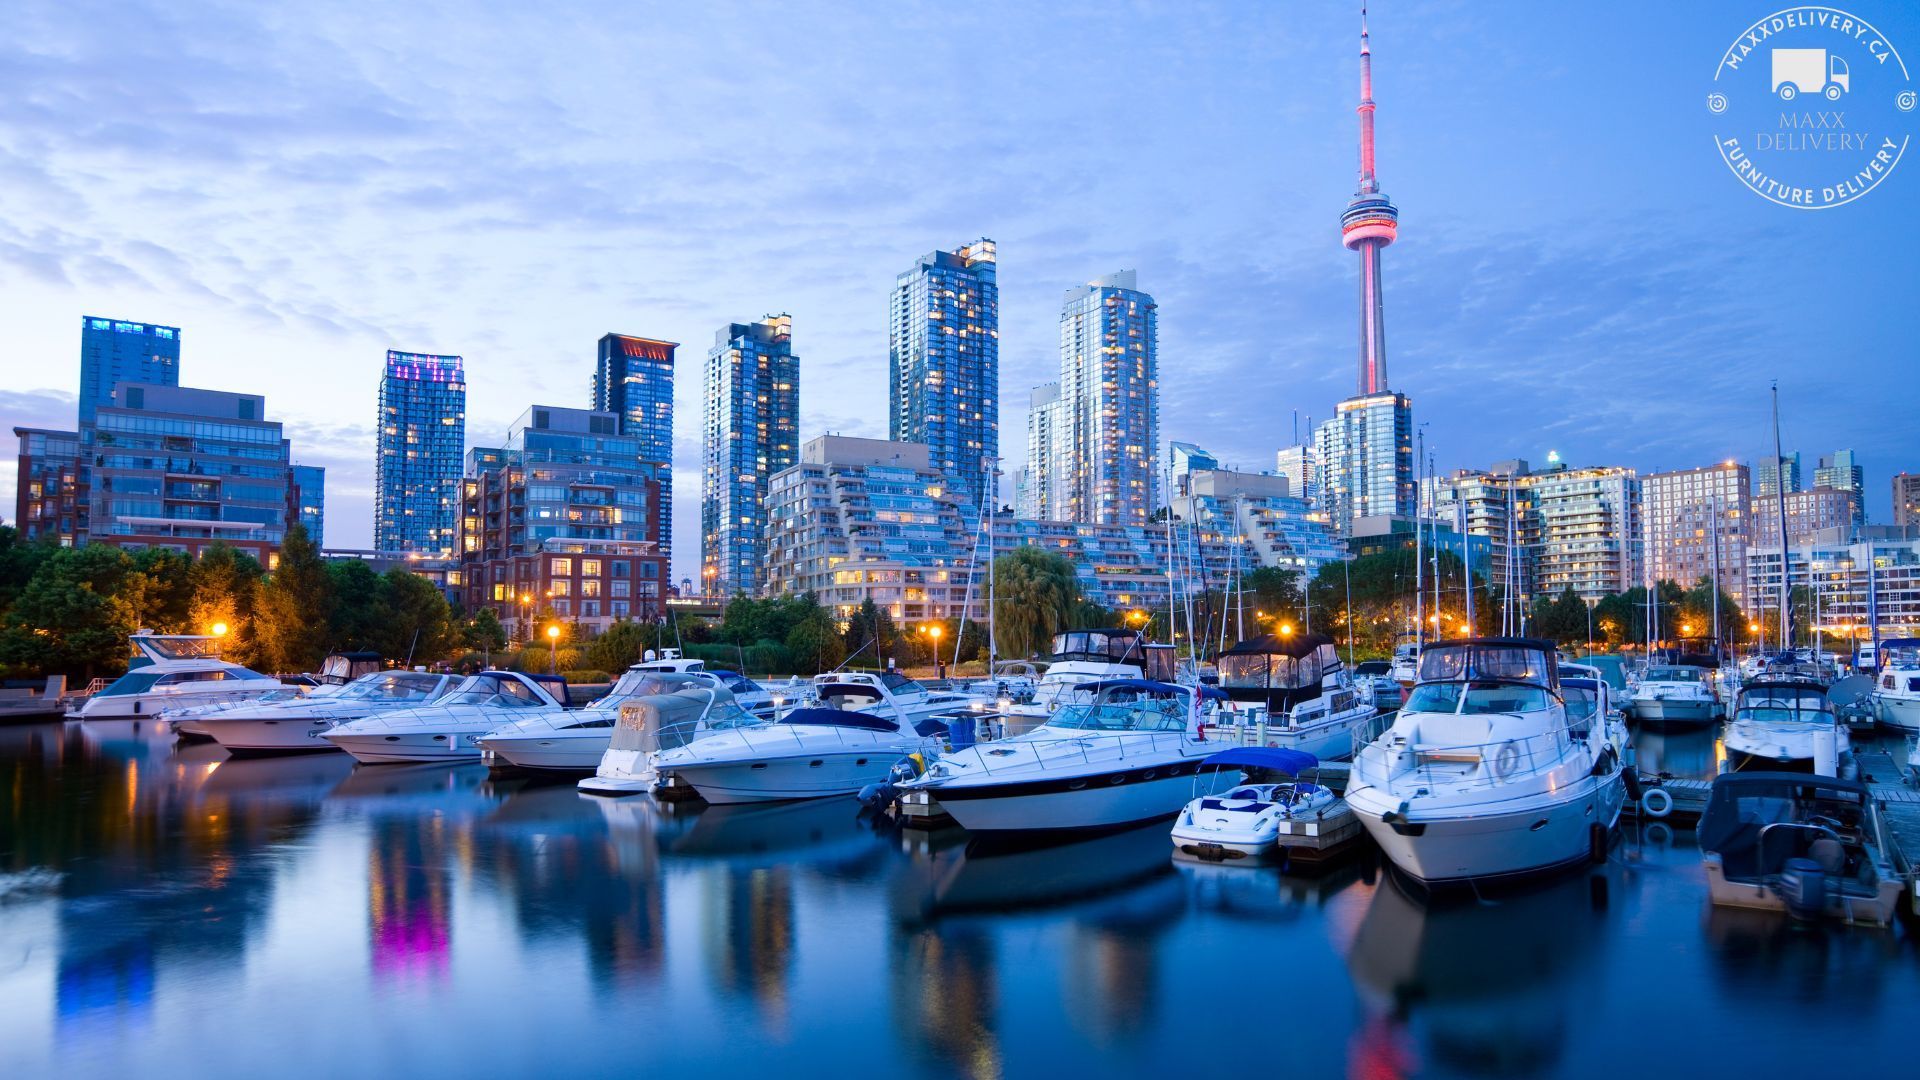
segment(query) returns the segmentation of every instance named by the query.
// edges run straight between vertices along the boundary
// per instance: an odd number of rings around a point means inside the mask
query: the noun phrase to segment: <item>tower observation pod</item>
[[[1361,90],[1359,106],[1360,152],[1358,191],[1341,216],[1343,246],[1360,254],[1359,396],[1384,393],[1388,390],[1380,251],[1396,239],[1398,210],[1381,190],[1375,172],[1374,133],[1374,103],[1371,90],[1370,50],[1365,9],[1363,4],[1360,58]]]

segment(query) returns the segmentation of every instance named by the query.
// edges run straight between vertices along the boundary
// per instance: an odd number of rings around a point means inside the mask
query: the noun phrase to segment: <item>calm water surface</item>
[[[1911,1062],[1920,969],[1908,931],[1816,930],[1709,909],[1691,834],[1629,828],[1609,867],[1508,895],[1435,904],[1413,898],[1364,858],[1315,878],[1171,862],[1164,824],[1047,850],[981,852],[960,835],[902,833],[860,821],[852,801],[691,811],[488,778],[482,767],[355,767],[343,755],[236,761],[205,745],[177,748],[148,725],[94,723],[0,728],[0,1076],[484,1076],[520,1072],[598,1076],[683,1067],[692,1075],[841,1076],[1152,1075],[1452,1076],[1789,1075],[1851,1062]],[[1642,747],[1675,772],[1712,770],[1712,736],[1667,736]]]

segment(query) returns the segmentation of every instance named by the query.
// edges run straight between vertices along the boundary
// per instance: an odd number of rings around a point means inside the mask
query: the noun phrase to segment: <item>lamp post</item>
[[[942,631],[940,626],[931,624],[925,628],[926,634],[931,638],[933,645],[932,650],[936,668],[936,681],[943,678],[943,667],[939,650],[939,643]]]
[[[531,596],[523,590],[518,597],[518,602],[520,606],[520,615],[517,628],[523,646],[531,640],[532,633],[529,621]]]
[[[550,675],[557,675],[557,641],[560,635],[560,629],[558,624],[550,624],[546,631],[549,643]]]
[[[216,637],[222,637],[226,636],[229,630],[228,624],[224,622],[215,622],[211,627],[211,633]]]

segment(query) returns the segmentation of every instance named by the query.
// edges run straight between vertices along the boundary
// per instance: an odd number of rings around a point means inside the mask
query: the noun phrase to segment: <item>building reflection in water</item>
[[[963,1076],[982,1079],[1003,1076],[1004,1060],[995,1029],[999,992],[994,944],[985,927],[965,923],[895,931],[890,948],[891,1000],[896,1028],[910,1032],[919,1049]]]
[[[728,997],[743,997],[754,1003],[767,1034],[783,1039],[788,1033],[790,983],[794,957],[794,896],[791,870],[783,867],[745,868],[714,866],[704,875],[705,950],[710,977],[718,990]]]
[[[1393,874],[1375,890],[1348,957],[1350,974],[1369,1014],[1352,1042],[1350,1074],[1395,1077],[1415,1070],[1485,1076],[1538,1076],[1552,1071],[1561,1060],[1577,1008],[1576,975],[1594,964],[1604,929],[1605,874],[1576,874],[1486,899],[1473,896],[1415,898],[1415,888]]]
[[[367,881],[371,967],[377,979],[390,982],[438,981],[446,975],[452,938],[451,911],[452,877],[449,868],[453,848],[446,819],[434,816],[415,819],[385,818],[373,822],[368,851]]]

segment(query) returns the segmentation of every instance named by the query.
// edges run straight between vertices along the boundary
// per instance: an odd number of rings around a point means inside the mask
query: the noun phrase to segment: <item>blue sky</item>
[[[1206,443],[1236,465],[1260,469],[1291,439],[1293,413],[1324,418],[1355,383],[1355,258],[1338,246],[1337,217],[1354,187],[1357,16],[1349,3],[279,5],[24,3],[0,50],[0,306],[9,339],[0,367],[0,422],[70,425],[82,313],[181,325],[184,383],[264,393],[303,461],[329,467],[329,545],[368,542],[375,382],[387,347],[464,354],[470,375],[469,441],[492,442],[528,403],[584,404],[596,338],[610,329],[680,341],[677,577],[695,559],[700,360],[720,324],[787,310],[802,359],[802,433],[885,434],[886,289],[917,254],[987,235],[1000,245],[1003,456],[1023,455],[1026,390],[1053,377],[1061,291],[1096,275],[1132,268],[1160,304],[1163,436]],[[1889,474],[1920,467],[1913,427],[1920,162],[1908,162],[1868,197],[1829,212],[1789,211],[1747,192],[1718,160],[1704,103],[1720,53],[1770,2],[1552,4],[1381,0],[1372,6],[1381,182],[1402,209],[1401,240],[1384,255],[1390,380],[1410,394],[1442,469],[1518,456],[1655,470],[1761,455],[1768,444],[1767,381],[1781,379],[1786,443],[1811,457],[1847,445],[1862,453],[1874,516],[1885,518]],[[1845,5],[1920,57],[1920,9],[1878,0]]]

